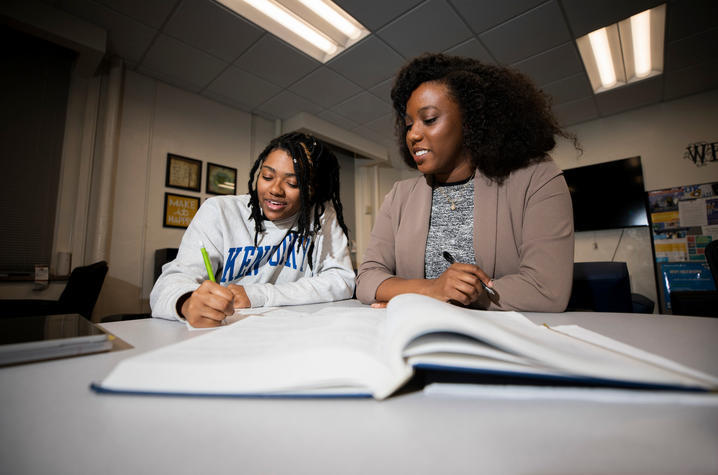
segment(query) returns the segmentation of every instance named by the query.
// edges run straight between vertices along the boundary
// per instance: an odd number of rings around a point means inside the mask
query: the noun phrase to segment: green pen
[[[211,262],[208,255],[206,250],[202,242],[200,242],[201,250],[202,255],[204,260],[205,266],[209,276],[210,281],[215,282],[216,282],[214,274],[212,268]]]

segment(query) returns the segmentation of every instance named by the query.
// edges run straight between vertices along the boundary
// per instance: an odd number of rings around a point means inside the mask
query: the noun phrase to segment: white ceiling
[[[718,0],[674,0],[668,1],[664,74],[614,91],[594,96],[573,39],[663,2],[647,0],[334,0],[372,32],[370,36],[323,65],[211,0],[46,0],[50,4],[108,31],[108,51],[123,58],[128,68],[269,119],[287,119],[300,112],[308,112],[383,145],[393,145],[390,93],[393,76],[405,61],[425,51],[444,52],[475,57],[483,61],[513,66],[528,74],[553,98],[555,113],[566,126],[718,87]]]

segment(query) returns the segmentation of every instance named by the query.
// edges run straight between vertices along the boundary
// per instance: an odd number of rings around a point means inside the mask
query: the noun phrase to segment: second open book
[[[477,382],[484,375],[509,377],[518,382],[541,379],[551,382],[680,389],[714,389],[718,387],[718,379],[576,326],[548,327],[534,324],[519,313],[468,310],[419,295],[407,294],[392,299],[386,310],[330,307],[315,313],[301,313],[288,310],[250,317],[206,334],[121,361],[107,377],[92,388],[102,392],[236,396],[369,395],[382,400],[403,386],[417,368],[472,375]]]

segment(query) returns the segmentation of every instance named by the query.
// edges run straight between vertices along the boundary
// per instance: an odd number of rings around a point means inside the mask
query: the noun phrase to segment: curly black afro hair
[[[469,152],[476,168],[487,177],[500,183],[513,171],[548,158],[548,153],[556,144],[554,136],[559,135],[573,140],[576,147],[576,138],[561,129],[551,111],[550,100],[544,93],[536,88],[530,79],[517,71],[503,67],[485,64],[475,59],[439,54],[425,54],[410,61],[398,73],[391,92],[391,97],[395,113],[395,126],[400,149],[404,160],[410,167],[417,168],[406,143],[405,113],[408,100],[415,89],[423,83],[433,81],[446,85],[453,100],[459,105],[462,116],[464,145]]]

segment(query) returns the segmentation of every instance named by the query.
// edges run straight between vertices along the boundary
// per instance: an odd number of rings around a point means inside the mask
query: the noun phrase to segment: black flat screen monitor
[[[574,218],[575,231],[588,231],[649,225],[645,197],[645,192],[640,157],[630,158],[564,170],[564,175],[572,198]]]

